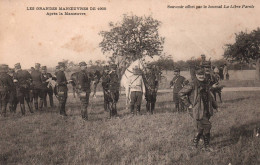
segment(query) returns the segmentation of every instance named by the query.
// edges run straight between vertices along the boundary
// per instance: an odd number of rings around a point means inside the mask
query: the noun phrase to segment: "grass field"
[[[177,113],[173,111],[172,94],[159,94],[156,109],[156,114],[152,115],[146,114],[143,103],[141,116],[130,117],[129,113],[124,107],[124,97],[122,96],[118,104],[119,118],[107,119],[108,113],[103,111],[103,98],[99,97],[95,99],[91,98],[91,103],[89,106],[89,121],[83,121],[80,116],[79,105],[79,100],[72,98],[68,99],[67,109],[68,117],[61,117],[58,113],[57,109],[48,109],[43,112],[38,112],[31,114],[27,111],[26,117],[22,117],[19,108],[17,113],[13,116],[9,113],[7,118],[0,118],[0,164],[92,164],[179,164],[207,164],[226,165],[230,163],[233,165],[242,164],[260,164],[260,139],[253,136],[255,127],[260,124],[260,92],[223,92],[223,102],[220,106],[220,110],[213,116],[211,120],[213,124],[212,131],[212,139],[211,143],[214,151],[210,153],[206,153],[199,149],[193,149],[191,146],[191,140],[195,132],[193,126],[191,117],[186,113]]]

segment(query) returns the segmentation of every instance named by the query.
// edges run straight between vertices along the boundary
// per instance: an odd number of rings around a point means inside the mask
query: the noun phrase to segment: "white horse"
[[[143,60],[145,59],[139,59],[137,60],[130,64],[130,65],[125,71],[122,76],[121,81],[121,87],[124,87],[125,88],[126,100],[126,109],[128,109],[128,105],[130,100],[130,92],[129,85],[130,85],[128,80],[133,74],[133,67],[134,69],[137,65],[138,66],[140,70],[145,71],[146,65],[145,61]]]

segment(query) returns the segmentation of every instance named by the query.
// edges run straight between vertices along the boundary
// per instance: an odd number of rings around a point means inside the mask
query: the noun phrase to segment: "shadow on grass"
[[[239,98],[228,100],[224,100],[223,103],[234,103],[242,101],[250,98],[251,97],[241,97],[243,98]]]
[[[237,143],[241,140],[239,139],[245,139],[252,138],[254,137],[255,129],[259,127],[260,125],[260,119],[259,121],[253,122],[252,122],[248,124],[237,126],[232,126],[229,131],[230,136],[227,138],[222,138],[228,135],[225,135],[225,133],[220,133],[212,137],[212,140],[214,141],[218,139],[218,138],[225,139],[225,140],[213,142],[212,144],[212,146],[217,146],[221,148],[224,147],[236,144]]]

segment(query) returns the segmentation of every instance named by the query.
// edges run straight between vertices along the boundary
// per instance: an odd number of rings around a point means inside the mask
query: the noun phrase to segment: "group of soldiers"
[[[9,69],[8,65],[2,64],[0,66],[0,74],[1,74],[0,78],[1,108],[1,115],[6,117],[6,109],[9,102],[9,106],[10,112],[15,113],[18,104],[20,104],[22,115],[25,115],[25,101],[27,104],[30,112],[33,113],[33,103],[35,110],[43,110],[43,107],[47,107],[47,94],[49,97],[51,107],[54,107],[53,100],[53,87],[49,84],[50,79],[56,79],[51,74],[47,72],[47,67],[43,66],[41,67],[39,63],[35,63],[35,68],[31,69],[31,74],[26,70],[22,70],[20,63],[16,63],[13,69]]]
[[[0,65],[0,86],[1,108],[1,113],[4,117],[6,113],[7,102],[9,104],[11,112],[15,112],[17,104],[20,103],[22,114],[25,115],[25,109],[24,100],[26,101],[30,112],[33,113],[32,103],[34,103],[35,110],[41,109],[47,106],[46,96],[48,95],[50,100],[50,106],[53,107],[53,92],[59,100],[59,110],[61,115],[67,116],[65,109],[68,93],[67,84],[74,82],[76,91],[81,103],[81,115],[84,120],[88,120],[88,112],[87,112],[91,90],[91,81],[96,86],[101,78],[104,96],[104,110],[109,112],[109,117],[117,116],[117,103],[119,99],[120,81],[120,77],[117,71],[117,65],[113,64],[104,67],[102,74],[96,78],[88,71],[86,62],[79,62],[80,70],[73,79],[67,80],[64,72],[66,68],[65,63],[59,62],[54,76],[47,72],[47,68],[37,63],[31,73],[22,69],[19,63],[15,65],[15,72],[8,70],[8,65]],[[177,67],[174,72],[175,76],[170,84],[173,89],[173,97],[177,111],[187,109],[190,113],[194,120],[197,132],[193,140],[194,145],[197,147],[201,138],[203,137],[205,149],[209,149],[210,134],[211,126],[210,118],[213,114],[213,110],[218,108],[217,104],[213,97],[212,91],[218,84],[218,79],[212,70],[210,61],[203,60],[199,67],[190,65],[190,70],[192,82],[188,82],[184,77],[180,75],[180,71]],[[131,114],[140,114],[141,103],[144,96],[146,100],[146,111],[153,114],[154,112],[158,88],[159,83],[153,65],[148,65],[144,73],[137,65],[133,70],[133,75],[128,78],[129,84],[129,96],[126,98],[130,100],[130,110]],[[51,80],[55,81],[55,86],[50,85]]]

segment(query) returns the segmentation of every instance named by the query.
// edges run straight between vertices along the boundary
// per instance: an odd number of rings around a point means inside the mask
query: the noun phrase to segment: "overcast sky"
[[[224,44],[230,43],[234,42],[235,37],[234,33],[247,30],[248,32],[260,26],[260,0],[164,0],[160,1],[152,0],[110,0],[104,1],[92,0],[56,0],[54,3],[53,0],[0,0],[0,63],[4,63],[9,64],[11,68],[15,63],[20,62],[25,69],[33,66],[37,61],[43,65],[52,66],[57,65],[57,62],[63,59],[68,59],[75,62],[101,59],[105,61],[105,55],[102,54],[99,44],[102,39],[98,34],[101,30],[108,30],[108,23],[111,21],[116,22],[122,20],[122,15],[125,13],[133,14],[138,16],[149,15],[162,22],[160,29],[160,36],[165,37],[164,52],[172,55],[175,61],[188,59],[193,56],[198,57],[203,53],[215,60],[222,57]],[[25,10],[29,7],[93,7],[106,7],[106,11],[82,11],[88,14],[85,16],[47,16],[46,11],[38,10]],[[238,8],[226,9],[169,9],[166,5],[197,5],[254,5],[253,9]],[[60,12],[58,11],[47,11],[49,12]]]

